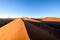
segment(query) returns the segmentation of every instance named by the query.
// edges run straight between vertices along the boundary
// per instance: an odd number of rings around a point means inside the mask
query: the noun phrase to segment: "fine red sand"
[[[34,18],[30,18],[24,17],[26,18],[18,18],[14,19],[16,18],[12,19],[0,19],[0,40],[60,40],[60,18],[48,17],[40,19],[41,18],[38,19]]]

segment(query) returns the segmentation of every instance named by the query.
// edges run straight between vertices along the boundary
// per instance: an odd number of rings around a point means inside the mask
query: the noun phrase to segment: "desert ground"
[[[31,18],[26,17],[22,18],[5,18],[7,19],[0,18],[0,40],[60,40],[60,18],[52,17],[38,18]]]

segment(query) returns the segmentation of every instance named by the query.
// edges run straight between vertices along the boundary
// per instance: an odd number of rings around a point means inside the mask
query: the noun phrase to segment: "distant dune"
[[[54,21],[57,22],[55,21],[60,22],[60,18],[52,17],[44,17],[46,18],[42,18],[42,20],[47,21]]]
[[[26,17],[22,18],[15,18],[11,19],[11,18],[4,19],[0,19],[0,40],[60,40],[60,18],[51,17],[41,18],[29,18]]]

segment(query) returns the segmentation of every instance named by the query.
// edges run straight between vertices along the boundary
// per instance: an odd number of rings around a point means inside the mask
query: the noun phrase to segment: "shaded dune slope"
[[[9,18],[3,19],[4,18],[0,19],[0,27],[4,26],[5,25],[14,20],[14,19]]]
[[[27,22],[39,28],[40,29],[45,30],[43,31],[47,32],[52,35],[59,39],[60,39],[60,35],[59,34],[60,30],[54,28],[49,26],[50,25],[45,25],[47,24],[40,22],[36,22],[28,21],[24,20]],[[34,20],[33,18],[32,20]],[[28,25],[27,23],[26,25]],[[31,31],[32,31],[32,30],[31,29]],[[39,35],[40,35],[40,34],[39,33]],[[37,37],[38,37],[38,36],[37,35]]]
[[[58,40],[56,37],[50,34],[42,29],[41,29],[37,27],[32,24],[31,24],[26,21],[24,21],[29,35],[31,40]]]

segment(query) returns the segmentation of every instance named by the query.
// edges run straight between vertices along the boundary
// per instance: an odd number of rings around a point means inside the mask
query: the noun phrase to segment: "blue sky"
[[[37,17],[37,18],[51,16],[56,17],[60,17],[60,1],[58,0],[0,0],[0,17]]]

